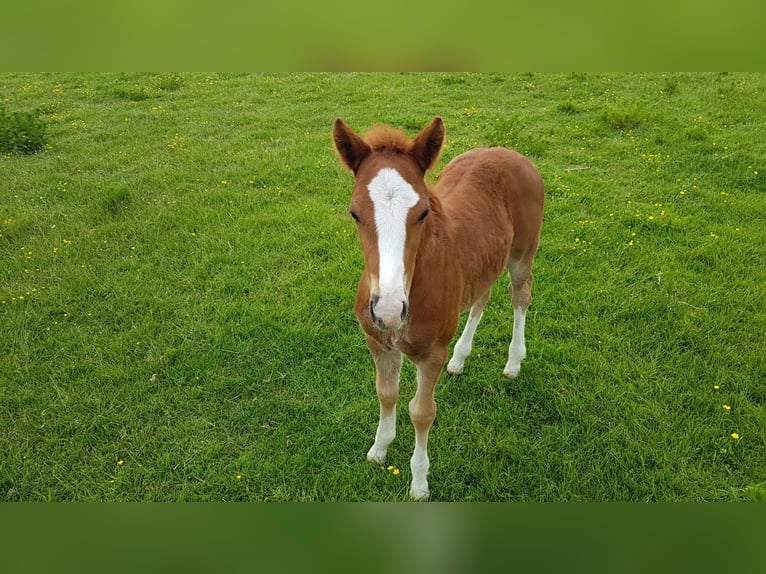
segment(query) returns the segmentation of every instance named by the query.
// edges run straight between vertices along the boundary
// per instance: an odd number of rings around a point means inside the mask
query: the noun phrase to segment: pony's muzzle
[[[407,318],[409,306],[406,298],[400,300],[394,297],[382,298],[378,295],[372,295],[370,299],[370,305],[369,309],[371,317],[376,326],[382,330],[396,330],[402,327]]]

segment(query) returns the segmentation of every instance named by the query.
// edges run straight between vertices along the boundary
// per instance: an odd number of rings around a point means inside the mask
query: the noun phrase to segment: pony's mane
[[[388,151],[404,153],[411,153],[413,141],[409,139],[404,132],[387,125],[376,125],[363,135],[364,141],[371,147],[373,151]]]

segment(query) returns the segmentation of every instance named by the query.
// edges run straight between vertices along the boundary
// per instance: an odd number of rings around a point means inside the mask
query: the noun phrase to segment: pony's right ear
[[[333,131],[333,138],[336,150],[343,163],[355,174],[364,158],[371,152],[371,147],[338,117],[335,121]]]

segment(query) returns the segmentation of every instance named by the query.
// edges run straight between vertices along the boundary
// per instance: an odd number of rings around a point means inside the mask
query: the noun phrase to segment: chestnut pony
[[[427,187],[423,176],[437,162],[446,135],[442,119],[436,116],[412,141],[402,131],[379,125],[360,137],[339,118],[334,122],[333,141],[341,161],[356,176],[349,211],[356,223],[366,267],[357,288],[355,313],[376,366],[376,387],[381,413],[373,445],[367,454],[368,460],[382,464],[394,436],[402,353],[409,358],[417,368],[417,390],[408,407],[416,439],[410,463],[412,475],[409,495],[414,499],[429,498],[427,440],[436,412],[434,390],[463,311],[471,310],[446,371],[459,375],[472,346],[472,340],[493,285],[505,268],[510,272],[510,292],[514,314],[513,331],[504,376],[516,377],[526,353],[524,332],[526,313],[531,297],[533,259],[537,251],[543,215],[544,191],[542,180],[534,165],[519,153],[499,147],[475,149],[459,155],[447,164],[433,188]]]

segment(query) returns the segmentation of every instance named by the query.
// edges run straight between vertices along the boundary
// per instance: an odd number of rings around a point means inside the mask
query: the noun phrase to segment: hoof
[[[377,464],[382,464],[385,462],[387,451],[379,449],[374,446],[368,451],[366,457],[368,461]]]
[[[410,490],[410,498],[414,501],[426,501],[429,499],[430,495],[428,488],[423,489],[421,488],[417,488],[413,486]]]
[[[519,364],[507,364],[504,370],[503,374],[506,378],[513,379],[517,377],[520,371],[521,365]]]
[[[447,366],[446,370],[449,375],[462,375],[464,366],[462,364],[454,363],[450,361]]]

